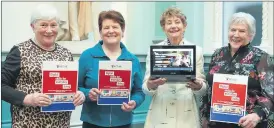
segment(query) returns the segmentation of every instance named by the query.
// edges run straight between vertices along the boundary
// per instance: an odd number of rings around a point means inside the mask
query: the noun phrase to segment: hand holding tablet
[[[189,83],[188,81],[186,87],[191,89],[194,90],[200,90],[202,87],[203,86],[203,82],[200,80],[195,78],[193,79],[189,79]]]
[[[147,84],[148,88],[154,90],[158,88],[158,86],[165,84],[167,80],[166,78],[155,77],[151,77],[148,81]]]

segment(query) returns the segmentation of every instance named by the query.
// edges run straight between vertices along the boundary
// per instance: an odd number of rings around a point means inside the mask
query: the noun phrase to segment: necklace
[[[167,37],[167,45],[172,45],[169,39]],[[183,42],[182,42],[183,44],[185,43]],[[179,44],[180,44],[180,43],[179,42]]]

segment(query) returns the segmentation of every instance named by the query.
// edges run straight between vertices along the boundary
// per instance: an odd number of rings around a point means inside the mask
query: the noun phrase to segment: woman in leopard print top
[[[48,96],[41,93],[42,79],[41,67],[42,61],[73,61],[73,57],[69,50],[55,43],[55,40],[58,33],[59,19],[57,14],[57,10],[53,7],[48,5],[39,5],[33,13],[31,19],[31,26],[35,35],[34,39],[30,39],[17,45],[12,48],[7,56],[2,68],[1,74],[2,100],[3,100],[13,105],[11,106],[12,118],[12,128],[68,128],[70,124],[70,120],[71,112],[50,112],[46,113],[40,112],[40,106],[47,106],[51,104],[51,102]],[[85,98],[82,92],[78,91],[74,97],[74,105],[77,106],[82,104]]]

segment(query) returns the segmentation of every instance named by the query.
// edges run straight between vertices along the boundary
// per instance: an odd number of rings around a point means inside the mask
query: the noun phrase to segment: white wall
[[[14,45],[23,41],[27,40],[27,39],[32,37],[33,35],[30,25],[30,18],[32,7],[33,7],[37,4],[36,3],[16,2],[2,2],[2,48],[2,52],[5,51],[9,51],[12,47]]]
[[[2,40],[2,52],[6,52],[10,50],[12,47],[14,45],[27,40],[32,37],[34,35],[30,26],[30,21],[31,13],[33,9],[36,5],[46,3],[50,4],[55,5],[60,13],[64,13],[63,9],[64,10],[67,10],[67,3],[69,2],[2,2],[2,33],[3,31]],[[66,14],[62,14],[64,15],[60,15],[61,19],[67,19],[68,15]]]

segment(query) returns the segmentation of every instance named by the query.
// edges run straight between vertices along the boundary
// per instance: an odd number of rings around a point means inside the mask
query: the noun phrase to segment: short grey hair
[[[236,24],[247,24],[248,28],[249,35],[251,35],[251,41],[252,41],[256,33],[256,21],[255,19],[251,14],[242,12],[237,12],[239,13],[234,13],[231,18],[229,24],[229,28],[230,30],[231,25]]]
[[[30,24],[32,24],[36,23],[37,20],[52,20],[52,19],[56,20],[57,23],[60,24],[60,20],[57,9],[52,5],[46,4],[41,4],[37,6],[36,7],[33,11],[32,11]]]

